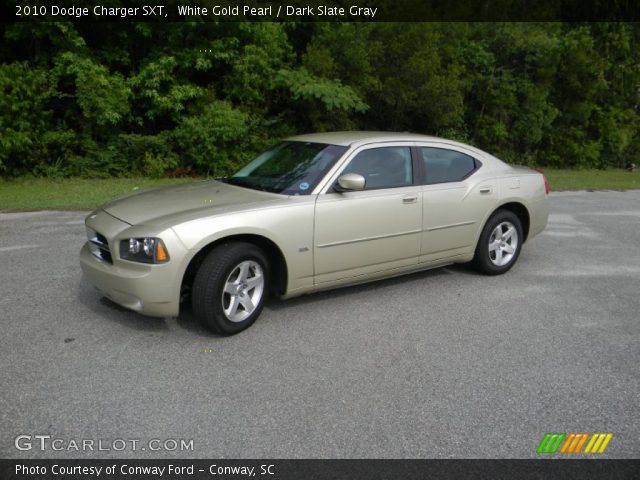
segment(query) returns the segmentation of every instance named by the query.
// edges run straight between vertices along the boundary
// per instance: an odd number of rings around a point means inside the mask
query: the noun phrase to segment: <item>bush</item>
[[[249,119],[248,115],[232,107],[229,103],[221,101],[215,101],[204,107],[202,113],[184,118],[176,129],[170,134],[177,148],[182,154],[182,165],[186,167],[194,167],[207,175],[218,176],[223,176],[233,172],[247,157],[247,137],[250,131]]]
[[[51,127],[51,113],[47,108],[47,103],[51,95],[51,91],[45,70],[32,68],[25,62],[0,65],[0,173],[10,176],[32,171],[35,167],[47,161],[47,150],[43,137]]]
[[[640,162],[640,118],[638,86],[640,82],[640,23],[625,22],[576,24],[554,23],[318,23],[150,22],[17,22],[0,26],[0,175],[85,176],[196,174],[226,175],[277,139],[291,134],[327,130],[364,130],[409,131],[457,139],[476,145],[510,162],[561,167],[604,168]]]

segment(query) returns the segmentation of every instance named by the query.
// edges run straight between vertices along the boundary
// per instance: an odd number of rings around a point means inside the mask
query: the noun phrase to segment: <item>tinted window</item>
[[[342,173],[356,173],[362,175],[365,179],[365,190],[398,187],[412,185],[413,177],[410,147],[382,147],[364,150],[356,155]]]
[[[419,149],[424,163],[426,179],[426,184],[432,184],[461,181],[463,179],[476,169],[476,165],[475,160],[470,156],[456,151],[438,148],[423,147]]]

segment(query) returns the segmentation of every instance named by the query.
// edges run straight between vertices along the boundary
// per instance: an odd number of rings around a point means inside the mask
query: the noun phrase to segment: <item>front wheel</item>
[[[241,242],[219,245],[209,253],[201,265],[194,280],[192,296],[192,302],[194,313],[205,326],[217,333],[228,335],[237,333],[247,328],[257,319],[263,308],[268,285],[267,261],[262,251],[253,244]]]
[[[495,275],[507,272],[515,263],[520,253],[523,240],[522,228],[520,220],[514,213],[507,210],[499,210],[489,218],[480,236],[473,261],[474,266],[480,271],[489,275]]]

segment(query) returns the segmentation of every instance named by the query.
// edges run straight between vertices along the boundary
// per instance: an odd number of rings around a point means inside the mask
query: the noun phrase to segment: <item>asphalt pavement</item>
[[[239,335],[223,338],[206,332],[188,312],[175,319],[151,319],[123,309],[106,300],[82,280],[77,256],[85,238],[82,212],[0,213],[0,458],[166,458],[535,458],[537,446],[546,432],[610,432],[614,434],[602,458],[640,458],[640,191],[624,192],[579,192],[551,194],[552,211],[547,231],[525,244],[517,265],[505,276],[485,277],[460,265],[285,301],[271,300],[254,326]],[[92,441],[94,450],[83,448],[82,441]]]

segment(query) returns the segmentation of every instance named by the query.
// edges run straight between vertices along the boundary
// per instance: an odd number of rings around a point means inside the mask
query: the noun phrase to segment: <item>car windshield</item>
[[[294,141],[285,141],[265,152],[230,177],[223,180],[228,183],[249,188],[290,195],[306,195],[311,193],[317,184],[334,164],[346,151],[347,147],[326,144]]]

